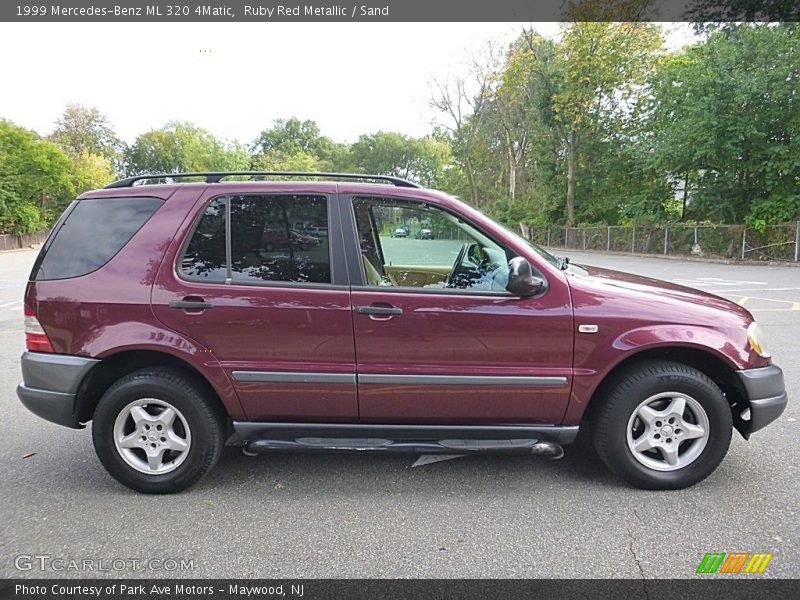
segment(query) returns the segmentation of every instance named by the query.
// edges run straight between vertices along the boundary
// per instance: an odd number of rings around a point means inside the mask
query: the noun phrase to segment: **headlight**
[[[765,350],[763,342],[763,333],[758,324],[754,321],[748,326],[747,333],[748,342],[753,350],[760,356],[764,358],[769,358],[771,355]]]

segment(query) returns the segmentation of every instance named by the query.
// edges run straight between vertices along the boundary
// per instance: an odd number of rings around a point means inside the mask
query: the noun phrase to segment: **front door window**
[[[365,197],[355,199],[354,203],[365,281],[368,286],[416,288],[488,292],[505,292],[508,277],[508,262],[513,254],[468,223],[441,209],[422,202]]]

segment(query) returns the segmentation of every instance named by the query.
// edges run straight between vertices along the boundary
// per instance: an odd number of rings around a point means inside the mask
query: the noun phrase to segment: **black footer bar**
[[[657,598],[696,598],[724,600],[767,597],[777,599],[799,597],[800,585],[797,580],[762,579],[756,576],[740,576],[722,577],[711,575],[688,580],[618,579],[476,580],[359,579],[355,580],[329,579],[279,579],[245,580],[223,579],[8,579],[0,580],[0,598],[35,600],[156,600],[189,599],[238,600],[295,599],[326,600],[421,599],[524,598],[545,599],[574,598],[610,599]]]

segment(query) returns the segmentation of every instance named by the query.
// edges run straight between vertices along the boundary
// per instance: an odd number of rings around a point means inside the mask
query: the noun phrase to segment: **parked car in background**
[[[407,238],[409,234],[408,230],[403,227],[398,227],[393,229],[391,233],[391,237],[396,238]]]
[[[459,200],[394,177],[337,175],[337,181],[263,181],[273,173],[257,173],[261,181],[225,181],[225,174],[208,173],[203,182],[156,184],[161,178],[180,179],[177,175],[139,175],[82,195],[62,213],[35,261],[24,296],[26,349],[17,396],[35,415],[76,430],[91,422],[94,450],[110,475],[141,493],[169,493],[189,488],[214,466],[225,444],[240,446],[249,454],[294,451],[361,451],[463,454],[518,453],[557,457],[587,424],[598,454],[610,469],[632,485],[648,489],[677,489],[696,484],[714,471],[726,455],[734,428],[746,439],[779,417],[788,402],[782,372],[772,361],[752,315],[744,307],[714,295],[654,279],[572,263],[531,244]],[[380,234],[399,213],[408,222],[441,221],[454,237],[387,245]],[[298,231],[303,223],[323,223],[334,233],[320,245],[278,232]],[[30,430],[37,444],[48,444],[46,433]],[[290,244],[291,252],[270,252],[280,244]],[[405,229],[395,226],[393,235],[407,237]]]
[[[431,229],[423,228],[418,230],[416,234],[416,238],[419,239],[428,240],[433,239],[433,234]]]

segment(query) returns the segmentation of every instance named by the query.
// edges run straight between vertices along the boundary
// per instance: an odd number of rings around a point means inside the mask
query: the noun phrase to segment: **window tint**
[[[311,283],[329,283],[331,279],[329,258],[327,201],[325,197],[300,195],[244,195],[217,199],[208,206],[201,219],[181,261],[181,272],[189,277],[212,281],[224,281],[228,272],[225,231],[226,203],[230,202],[231,236],[230,278],[237,283],[273,281]]]
[[[514,254],[471,225],[437,207],[420,202],[382,198],[355,198],[354,207],[361,248],[364,271],[368,285],[422,288],[441,288],[462,290],[503,292],[508,280],[508,261]]]
[[[210,203],[200,220],[181,261],[181,272],[190,277],[213,281],[225,281],[227,274],[225,224],[225,199],[217,199]]]
[[[58,228],[54,230],[52,239],[42,251],[36,275],[36,280],[61,279],[75,277],[91,273],[109,262],[156,211],[163,204],[162,200],[154,198],[107,198],[81,200],[77,202]]]
[[[328,220],[326,198],[316,196],[292,195],[288,196],[237,196],[231,198],[231,269],[233,282],[272,281],[321,283],[330,283],[330,264],[327,234]]]

